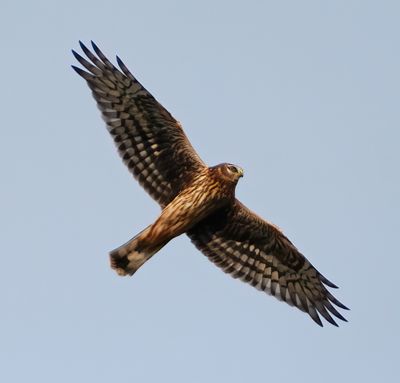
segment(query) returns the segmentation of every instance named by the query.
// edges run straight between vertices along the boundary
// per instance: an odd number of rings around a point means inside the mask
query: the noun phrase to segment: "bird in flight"
[[[172,239],[186,233],[196,247],[225,272],[307,313],[318,325],[323,326],[319,314],[330,323],[337,326],[333,316],[346,321],[333,305],[343,309],[348,309],[330,293],[326,286],[333,288],[337,287],[320,273],[276,226],[264,220],[250,210],[235,197],[235,189],[238,181],[243,175],[243,169],[227,162],[209,168],[194,150],[178,121],[140,84],[117,55],[118,68],[113,65],[92,41],[93,52],[80,42],[80,46],[86,58],[73,51],[73,55],[86,70],[71,66],[85,80],[90,88],[120,155],[134,177],[141,185],[159,204],[162,210],[158,219],[126,243],[110,253],[111,267],[121,276],[132,275],[148,260]]]

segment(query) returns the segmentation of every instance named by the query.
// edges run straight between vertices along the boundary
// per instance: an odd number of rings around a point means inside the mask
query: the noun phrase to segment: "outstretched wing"
[[[89,61],[73,51],[74,56],[87,71],[72,66],[75,71],[87,81],[112,137],[124,162],[135,177],[144,188],[162,207],[168,204],[179,192],[195,173],[202,169],[205,165],[192,147],[181,126],[172,116],[136,79],[117,56],[117,61],[120,69],[116,68],[104,55],[92,41],[92,46],[96,55],[80,42],[81,47]]]
[[[335,308],[332,303],[343,309],[348,309],[334,297],[325,286],[336,288],[334,284],[321,275],[284,235],[279,229],[263,220],[236,200],[233,207],[221,209],[197,225],[187,233],[196,247],[225,272],[250,284],[258,289],[290,304],[309,314],[316,323],[322,326],[318,313],[322,315],[327,321],[336,326],[331,314],[342,320],[347,321]]]

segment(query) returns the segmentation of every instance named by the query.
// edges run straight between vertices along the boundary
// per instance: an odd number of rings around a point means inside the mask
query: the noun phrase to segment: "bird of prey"
[[[337,287],[321,274],[277,227],[261,218],[250,210],[235,197],[235,189],[238,181],[243,175],[243,169],[227,162],[209,168],[194,150],[180,124],[139,82],[117,56],[118,68],[112,64],[92,41],[93,52],[80,42],[85,58],[73,51],[74,56],[86,70],[71,66],[85,80],[90,88],[120,155],[134,177],[159,204],[162,210],[157,220],[125,244],[110,253],[111,267],[121,276],[132,275],[149,259],[171,240],[185,232],[197,248],[225,272],[309,314],[316,323],[323,326],[319,314],[332,324],[338,326],[332,316],[347,321],[333,305],[346,309],[325,287]]]

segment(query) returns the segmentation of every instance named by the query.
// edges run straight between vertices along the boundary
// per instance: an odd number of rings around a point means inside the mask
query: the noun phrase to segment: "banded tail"
[[[150,232],[151,225],[145,229],[123,245],[110,252],[110,259],[111,267],[121,276],[131,276],[148,260],[164,246],[168,241],[158,244],[144,244],[143,238]]]

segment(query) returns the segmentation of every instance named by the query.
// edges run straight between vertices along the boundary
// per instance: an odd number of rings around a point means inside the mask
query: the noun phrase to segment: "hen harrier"
[[[73,51],[74,56],[87,71],[74,66],[74,70],[87,81],[112,137],[124,162],[142,186],[161,205],[162,211],[157,220],[125,244],[110,253],[111,266],[120,276],[132,275],[149,259],[172,239],[186,233],[197,248],[225,272],[309,314],[316,323],[322,326],[318,313],[330,323],[337,326],[331,314],[342,320],[347,321],[335,308],[332,303],[343,309],[348,309],[332,295],[325,286],[336,288],[336,286],[318,272],[277,227],[259,217],[235,198],[235,189],[239,178],[243,176],[243,170],[236,165],[225,163],[209,167],[202,161],[191,145],[180,124],[137,80],[117,56],[118,70],[92,42],[93,54],[85,45],[79,43],[88,60]]]

